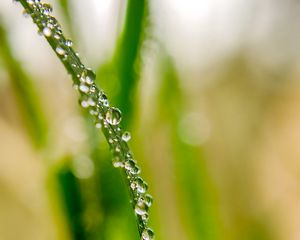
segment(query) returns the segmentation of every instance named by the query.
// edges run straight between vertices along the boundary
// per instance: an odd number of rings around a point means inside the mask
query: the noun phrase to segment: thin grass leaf
[[[104,135],[109,145],[113,155],[113,165],[121,168],[126,177],[128,187],[131,197],[132,205],[136,216],[138,228],[141,239],[149,240],[153,238],[153,232],[148,226],[148,210],[152,202],[152,197],[146,193],[147,188],[147,184],[139,175],[141,170],[137,165],[129,148],[126,140],[124,140],[124,132],[120,125],[122,115],[119,109],[110,106],[107,98],[103,91],[96,86],[95,81],[95,75],[92,70],[84,66],[68,40],[64,36],[60,25],[56,19],[50,15],[50,9],[49,4],[41,3],[40,1],[26,0],[19,1],[37,26],[40,32],[42,32],[50,45],[69,73],[72,76],[74,88],[77,89],[80,95],[80,103],[82,107],[88,109],[91,116],[93,116],[96,122],[95,124],[97,128],[101,128]]]
[[[192,232],[194,239],[216,240],[220,239],[220,225],[216,200],[214,196],[214,187],[210,178],[205,161],[206,161],[201,147],[195,147],[184,143],[178,135],[178,126],[184,110],[184,100],[175,68],[172,61],[169,57],[164,57],[162,64],[162,83],[159,95],[159,98],[161,102],[160,106],[164,106],[164,103],[169,102],[168,108],[161,109],[159,112],[161,117],[171,125],[171,140],[173,149],[176,171],[178,178],[177,184],[180,190],[181,199],[183,200],[183,206],[189,206],[183,209],[186,213],[187,218],[184,222],[188,223],[188,230]]]

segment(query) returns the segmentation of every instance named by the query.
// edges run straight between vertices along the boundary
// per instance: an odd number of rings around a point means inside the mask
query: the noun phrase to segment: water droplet
[[[43,12],[45,15],[49,15],[53,10],[53,9],[51,5],[47,3],[44,3],[42,6]]]
[[[125,169],[129,170],[130,172],[131,170],[132,169],[136,166],[135,162],[131,159],[130,159],[126,161],[125,164]]]
[[[148,208],[148,207],[145,203],[145,202],[140,199],[139,199],[136,204],[135,207],[135,213],[138,215],[142,215],[147,214]]]
[[[64,55],[65,53],[65,51],[62,47],[58,46],[56,48],[56,52],[60,55]]]
[[[90,107],[91,106],[95,106],[96,105],[95,101],[91,98],[90,97],[87,101]]]
[[[89,91],[89,87],[84,84],[80,84],[79,89],[80,91],[84,93],[88,93]]]
[[[119,157],[114,157],[112,161],[114,167],[119,168],[123,168],[124,166],[124,164]]]
[[[127,142],[131,139],[131,135],[130,132],[127,131],[123,133],[122,136],[122,140],[126,142]]]
[[[135,181],[136,185],[136,189],[138,193],[145,193],[148,187],[147,183],[141,178],[139,176]]]
[[[84,101],[80,101],[82,102],[80,103],[83,108],[87,108],[89,105],[87,101],[83,100]]]
[[[101,123],[96,123],[95,126],[98,130],[99,129],[102,127]]]
[[[34,4],[34,0],[27,0],[27,2],[29,5],[33,5]]]
[[[146,214],[142,215],[142,218],[143,222],[147,223],[149,218],[149,216],[146,212]]]
[[[154,239],[154,233],[152,229],[148,228],[147,228],[142,232],[142,236],[141,240],[150,240]]]
[[[43,32],[44,36],[49,37],[51,36],[52,32],[50,28],[49,27],[45,27],[43,30]]]
[[[112,107],[107,110],[105,118],[108,123],[112,125],[116,125],[120,123],[122,117],[121,115],[121,111],[117,108]]]
[[[152,205],[153,201],[153,199],[151,195],[150,194],[146,194],[144,197],[144,200],[145,202],[148,206],[149,207]]]
[[[66,40],[65,43],[65,44],[67,47],[71,47],[73,44],[74,43],[70,40]]]
[[[91,70],[89,69],[87,69],[86,74],[86,83],[90,85],[91,84],[93,84],[96,77],[95,73]]]

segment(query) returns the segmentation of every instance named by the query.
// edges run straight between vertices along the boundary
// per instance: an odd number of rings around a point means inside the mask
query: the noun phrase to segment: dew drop
[[[43,12],[45,15],[49,15],[53,10],[53,9],[51,5],[47,3],[44,3],[42,6]]]
[[[146,224],[148,222],[149,216],[147,213],[143,215],[142,214],[142,219]]]
[[[112,107],[107,110],[105,118],[108,123],[112,125],[116,125],[120,123],[122,117],[121,115],[121,111],[117,108]]]
[[[95,126],[98,130],[99,129],[102,127],[101,123],[96,123]]]
[[[90,97],[87,101],[90,107],[91,106],[95,106],[96,105],[95,101],[91,98]]]
[[[83,100],[84,101],[80,101],[82,102],[80,103],[83,108],[87,108],[89,105],[87,101]]]
[[[136,166],[135,162],[131,159],[130,159],[126,161],[125,164],[125,169],[129,170],[130,171]]]
[[[70,40],[66,40],[65,43],[65,44],[67,47],[71,47],[73,44],[74,43]]]
[[[142,236],[141,240],[150,240],[154,239],[154,233],[152,229],[148,228],[147,228],[142,232]]]
[[[138,215],[142,215],[147,214],[148,208],[148,207],[145,203],[145,202],[140,199],[139,199],[136,204],[135,207],[135,213]]]
[[[153,201],[153,199],[151,195],[150,194],[146,194],[144,197],[144,200],[145,202],[148,206],[149,207],[152,205]]]
[[[80,84],[79,89],[80,91],[84,93],[88,93],[89,91],[89,87],[84,84]]]
[[[126,142],[127,142],[131,139],[131,135],[130,132],[127,131],[123,133],[122,136],[122,140]]]
[[[96,77],[95,73],[91,70],[89,69],[87,69],[86,74],[86,83],[89,84],[93,84]]]
[[[135,181],[136,185],[136,189],[138,193],[145,193],[148,188],[148,185],[147,184],[142,178],[138,177]]]
[[[119,157],[114,157],[116,158],[113,158],[112,162],[114,167],[117,168],[123,168],[124,166],[124,164]]]
[[[62,47],[58,46],[56,48],[56,52],[60,55],[64,55],[65,53],[65,51]]]
[[[45,27],[43,30],[43,32],[44,36],[49,37],[50,37],[52,33],[50,28],[49,27]]]

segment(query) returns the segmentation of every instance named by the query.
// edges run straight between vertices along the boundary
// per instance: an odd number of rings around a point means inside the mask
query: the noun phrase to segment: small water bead
[[[151,195],[150,194],[146,194],[144,197],[144,200],[145,202],[148,206],[149,207],[152,205],[153,201],[153,199]]]
[[[122,117],[121,115],[121,111],[117,108],[112,107],[108,109],[106,113],[105,118],[108,123],[112,125],[116,125],[120,123]]]
[[[130,132],[126,131],[122,134],[122,140],[126,142],[128,142],[131,138],[131,136]]]
[[[134,175],[140,174],[141,173],[141,169],[136,165],[135,167],[130,170],[130,173]]]
[[[137,192],[141,194],[146,192],[148,188],[148,187],[147,183],[141,178],[139,177],[135,180],[136,188]]]
[[[149,215],[147,213],[141,216],[144,223],[147,223],[149,219]]]
[[[51,5],[46,3],[45,2],[42,6],[43,13],[46,15],[50,15],[48,14],[52,13],[53,9]]]
[[[60,39],[60,35],[56,33],[55,32],[54,37],[55,39],[59,40]]]
[[[148,207],[145,202],[140,199],[136,202],[135,209],[135,213],[138,215],[143,215],[147,214],[148,210]]]
[[[99,129],[102,127],[101,123],[96,123],[95,126],[98,130]]]
[[[34,0],[27,0],[27,2],[29,5],[33,5],[34,4]]]
[[[80,91],[84,93],[88,93],[89,91],[89,87],[84,84],[80,84],[79,89]]]
[[[64,55],[65,53],[65,51],[62,47],[58,46],[56,48],[56,52],[60,55]]]
[[[124,163],[122,161],[119,157],[114,157],[112,161],[114,167],[117,168],[123,168],[124,167]]]
[[[142,235],[141,240],[150,240],[154,239],[154,233],[152,229],[148,228],[146,228],[142,233]]]
[[[92,70],[88,69],[87,68],[86,75],[86,83],[89,84],[93,84],[95,80],[96,76],[94,72]]]
[[[49,27],[45,27],[43,30],[43,32],[44,36],[49,37],[52,35],[52,32],[50,28]]]
[[[66,40],[65,43],[65,44],[67,47],[71,47],[73,44],[74,43],[70,40]]]
[[[83,108],[85,108],[89,107],[89,105],[87,101],[83,100],[84,101],[80,101],[82,102],[80,103]]]
[[[129,171],[135,167],[136,165],[136,163],[131,159],[130,159],[126,161],[125,164],[125,169],[129,170]]]
[[[96,110],[91,109],[89,112],[91,115],[96,116],[98,115],[98,111]]]
[[[96,105],[95,101],[91,98],[90,97],[87,101],[90,107],[91,106],[95,106]]]

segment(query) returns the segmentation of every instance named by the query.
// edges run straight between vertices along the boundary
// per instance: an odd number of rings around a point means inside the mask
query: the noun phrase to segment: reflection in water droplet
[[[44,36],[49,37],[50,37],[52,33],[50,28],[46,27],[43,29],[43,32]]]
[[[46,3],[45,2],[42,6],[43,13],[46,15],[49,15],[53,10],[52,6],[50,4]]]
[[[126,142],[127,142],[131,139],[131,135],[130,132],[127,131],[123,133],[122,136],[122,140]]]
[[[73,44],[74,43],[70,40],[66,40],[65,43],[66,46],[71,47]]]
[[[112,161],[114,167],[119,168],[123,168],[124,167],[124,163],[122,161],[119,157],[114,157]]]
[[[145,202],[140,199],[139,199],[136,204],[135,207],[135,213],[138,215],[142,215],[146,214],[148,210],[148,206],[145,203]]]
[[[89,87],[84,84],[80,84],[79,89],[80,91],[84,93],[88,93],[89,91]]]
[[[106,113],[106,117],[105,117],[107,122],[112,125],[116,125],[120,123],[122,117],[121,114],[120,110],[117,108],[111,107],[113,108],[109,108]]]
[[[141,240],[150,240],[154,239],[154,232],[151,230],[153,229],[147,228],[142,232],[142,236]]]
[[[60,55],[64,55],[65,53],[65,51],[62,47],[58,46],[56,48],[56,52]]]

